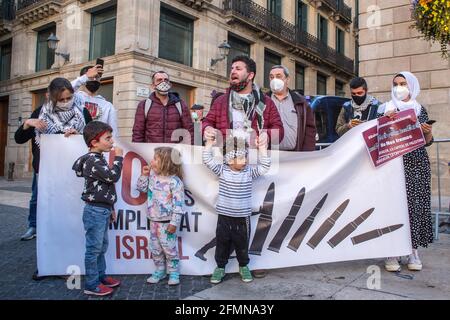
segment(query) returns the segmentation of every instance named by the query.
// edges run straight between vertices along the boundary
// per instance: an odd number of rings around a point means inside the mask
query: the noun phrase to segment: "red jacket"
[[[213,103],[208,113],[202,123],[202,132],[203,134],[206,127],[210,126],[221,131],[224,141],[225,141],[227,130],[232,128],[229,117],[229,88],[226,93],[218,97]],[[269,96],[264,95],[264,101],[266,106],[263,114],[264,120],[264,124],[263,128],[266,129],[269,136],[270,141],[274,131],[279,129],[279,140],[281,141],[284,136],[284,129],[280,115],[275,105]],[[252,122],[252,127],[257,133],[257,123],[256,112]]]
[[[144,115],[145,109],[145,100],[141,101],[138,106],[136,111],[132,137],[132,142],[165,143],[179,143],[181,139],[173,141],[171,139],[173,131],[177,129],[186,129],[190,134],[190,141],[183,141],[183,143],[192,144],[194,135],[194,128],[189,109],[185,103],[175,93],[169,93],[169,102],[165,107],[153,92],[150,96],[152,103],[146,119]],[[182,108],[182,114],[181,116],[176,106],[176,102],[181,102]]]

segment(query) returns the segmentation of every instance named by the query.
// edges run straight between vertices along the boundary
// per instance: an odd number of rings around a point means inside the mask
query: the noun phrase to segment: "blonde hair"
[[[175,175],[182,179],[183,179],[182,165],[181,158],[181,153],[177,150],[173,148],[169,147],[159,147],[154,149],[154,156],[160,158],[160,170],[159,174],[165,176]]]

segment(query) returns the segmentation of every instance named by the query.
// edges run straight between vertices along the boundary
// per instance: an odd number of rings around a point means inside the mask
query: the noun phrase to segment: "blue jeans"
[[[38,174],[34,173],[33,175],[32,186],[32,193],[31,198],[29,204],[29,211],[28,222],[30,229],[31,227],[36,228],[37,205],[38,189]]]
[[[105,276],[106,265],[105,256],[108,246],[108,230],[111,212],[111,209],[86,204],[83,213],[83,221],[85,232],[86,243],[85,262],[85,288],[88,290],[93,290],[100,284],[100,280],[104,278]]]

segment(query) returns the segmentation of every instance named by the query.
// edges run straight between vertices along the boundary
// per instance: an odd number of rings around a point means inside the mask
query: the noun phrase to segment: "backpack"
[[[150,109],[152,105],[152,100],[149,98],[147,98],[145,102],[144,115],[145,122],[147,120],[147,116]],[[180,101],[179,101],[175,103],[175,105],[177,109],[180,116],[181,118],[182,114],[182,106]]]

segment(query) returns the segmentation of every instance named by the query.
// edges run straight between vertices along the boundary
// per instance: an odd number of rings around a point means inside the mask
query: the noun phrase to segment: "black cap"
[[[204,106],[203,105],[195,104],[193,105],[192,105],[191,109],[194,110],[203,110],[204,108]]]

